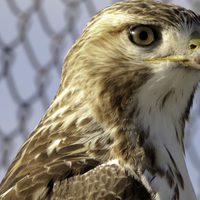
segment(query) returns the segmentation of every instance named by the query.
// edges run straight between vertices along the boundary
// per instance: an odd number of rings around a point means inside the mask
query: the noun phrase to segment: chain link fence
[[[65,55],[76,39],[81,33],[85,25],[94,14],[105,7],[118,1],[116,0],[47,0],[1,0],[0,3],[0,100],[0,182],[3,177],[8,167],[21,145],[32,131],[50,104],[58,88],[62,69],[62,63]],[[199,127],[200,121],[200,92],[197,92],[190,120],[186,127],[186,159],[192,181],[199,200],[200,200],[200,175],[199,171],[200,165],[199,141],[200,141]],[[164,0],[167,2],[178,4],[196,11],[200,10],[200,4],[198,0],[184,0],[180,1]]]

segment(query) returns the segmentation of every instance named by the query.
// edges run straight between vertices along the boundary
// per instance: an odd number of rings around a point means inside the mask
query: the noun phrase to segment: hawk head
[[[93,170],[100,170],[105,166],[113,165],[125,173],[124,177],[134,179],[148,194],[148,199],[165,200],[173,199],[192,200],[196,199],[194,191],[190,181],[184,159],[184,146],[183,142],[185,121],[188,117],[195,90],[200,79],[200,17],[193,12],[178,6],[150,0],[133,0],[118,3],[106,8],[95,15],[89,22],[81,35],[66,56],[64,61],[62,77],[58,91],[51,105],[35,129],[22,146],[9,168],[1,184],[0,192],[2,199],[44,199],[53,195],[55,185],[66,180],[72,180],[71,185],[75,184],[73,177],[81,177]],[[108,193],[116,198],[117,192],[109,192],[113,189],[104,188]],[[69,187],[64,187],[67,198]],[[138,187],[133,187],[131,192],[138,191]],[[76,197],[82,198],[74,193]]]

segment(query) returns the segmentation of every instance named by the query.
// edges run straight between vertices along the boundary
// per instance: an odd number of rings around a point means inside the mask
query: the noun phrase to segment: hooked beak
[[[164,61],[182,62],[186,67],[192,67],[200,70],[200,34],[196,32],[195,32],[191,34],[191,36],[189,44],[189,51],[187,55],[174,55],[162,58],[157,58],[144,60],[147,62]]]

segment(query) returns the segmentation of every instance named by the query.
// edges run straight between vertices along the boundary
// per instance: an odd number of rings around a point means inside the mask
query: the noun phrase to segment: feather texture
[[[187,60],[177,62],[169,60],[165,61],[161,59],[176,56],[190,55],[190,39],[193,32],[199,32],[200,17],[193,12],[178,6],[150,0],[139,1],[133,0],[118,3],[106,8],[95,15],[90,21],[67,55],[64,61],[61,82],[57,93],[49,108],[37,126],[24,143],[11,164],[0,186],[0,199],[7,200],[66,199],[70,200],[77,199],[98,200],[102,199],[165,200],[192,200],[196,199],[188,174],[184,159],[184,147],[183,142],[185,121],[188,117],[195,90],[200,79],[200,73],[198,69],[186,65]],[[145,46],[137,45],[134,40],[130,40],[131,34],[139,26],[153,30],[154,37],[152,43]],[[117,164],[110,164],[112,160],[117,160]],[[158,59],[154,62],[147,62],[152,59]],[[198,50],[195,56],[199,57]]]

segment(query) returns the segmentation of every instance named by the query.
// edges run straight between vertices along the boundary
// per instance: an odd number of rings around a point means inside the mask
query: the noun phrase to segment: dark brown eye
[[[130,30],[129,38],[131,41],[132,42],[138,45],[145,46],[149,45],[153,42],[155,41],[155,34],[153,30],[152,29],[152,28],[145,26],[140,26],[136,27]]]

